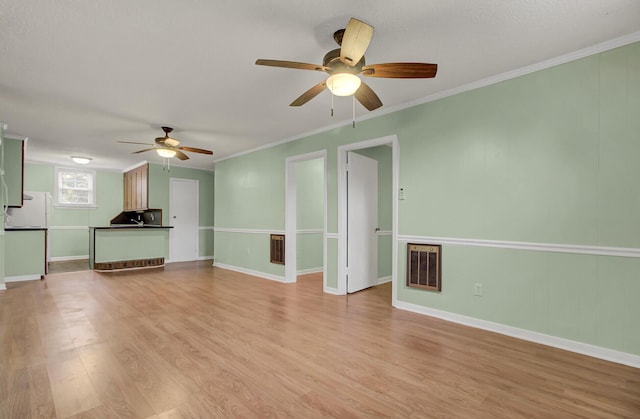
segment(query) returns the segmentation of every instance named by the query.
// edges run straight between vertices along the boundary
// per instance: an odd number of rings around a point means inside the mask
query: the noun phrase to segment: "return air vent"
[[[280,264],[285,265],[285,235],[279,234],[270,234],[270,263]]]
[[[441,291],[441,246],[429,244],[414,244],[408,243],[407,252],[407,287],[418,288],[435,291]]]

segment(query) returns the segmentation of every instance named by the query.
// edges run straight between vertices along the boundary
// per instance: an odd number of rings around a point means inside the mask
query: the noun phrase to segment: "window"
[[[95,207],[95,172],[93,171],[72,169],[68,168],[56,168],[56,186],[55,184],[56,194],[55,199],[56,205],[62,206],[85,207]]]

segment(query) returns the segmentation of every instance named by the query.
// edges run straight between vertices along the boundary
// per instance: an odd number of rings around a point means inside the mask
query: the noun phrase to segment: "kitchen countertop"
[[[47,231],[48,229],[47,227],[33,226],[5,226],[4,230],[7,231]]]

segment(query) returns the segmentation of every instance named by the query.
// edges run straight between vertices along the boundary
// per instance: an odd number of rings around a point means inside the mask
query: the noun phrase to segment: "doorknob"
[[[174,214],[173,219],[176,219],[176,216]]]
[[[376,227],[375,230],[375,232],[379,232],[381,229],[378,227]]]

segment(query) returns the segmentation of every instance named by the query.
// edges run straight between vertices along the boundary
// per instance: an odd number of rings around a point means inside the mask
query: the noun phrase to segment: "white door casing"
[[[199,248],[199,184],[198,180],[174,178],[170,178],[170,209],[169,224],[174,227],[170,231],[170,262],[192,261],[197,260]]]
[[[352,152],[347,152],[347,265],[348,269],[347,284],[347,292],[352,293],[376,285],[378,276],[377,268],[378,264],[378,242],[377,238],[378,216],[378,162],[374,159]]]

